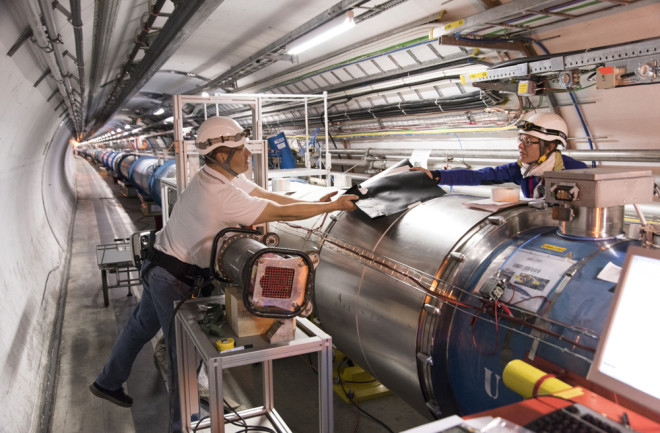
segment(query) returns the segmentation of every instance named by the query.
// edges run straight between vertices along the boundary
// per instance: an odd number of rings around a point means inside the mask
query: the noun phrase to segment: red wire
[[[508,283],[511,288],[513,292],[511,298],[506,303],[512,306],[517,305],[528,300],[537,298],[541,298],[545,301],[543,304],[543,309],[537,313],[542,315],[548,309],[550,302],[549,298],[543,295],[537,295],[522,299],[513,303],[511,303],[515,296],[516,290],[516,286],[509,281]]]
[[[472,332],[471,330],[473,346],[478,353],[483,356],[491,356],[495,354],[498,346],[499,338],[499,330],[498,309],[502,308],[503,312],[510,317],[513,315],[507,305],[500,301],[494,300],[489,303],[482,301],[482,306],[473,317],[471,321]],[[487,310],[487,308],[492,306],[493,314],[495,322],[495,344],[492,351],[489,353],[483,353],[479,348],[476,341],[475,332],[478,316],[483,312]]]

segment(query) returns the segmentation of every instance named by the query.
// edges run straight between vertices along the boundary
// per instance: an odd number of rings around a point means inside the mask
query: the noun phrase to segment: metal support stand
[[[198,431],[210,427],[211,433],[224,433],[227,426],[230,432],[233,425],[225,425],[226,421],[237,419],[236,414],[224,415],[223,402],[224,391],[222,374],[224,369],[262,362],[263,372],[263,405],[237,412],[244,420],[261,425],[267,425],[279,432],[291,432],[274,407],[273,372],[273,360],[314,352],[318,353],[319,419],[319,433],[333,433],[332,364],[332,338],[306,319],[298,318],[296,334],[293,340],[272,344],[267,343],[260,335],[239,338],[234,335],[229,327],[222,328],[227,337],[233,337],[239,345],[253,344],[253,348],[225,353],[218,351],[214,344],[215,340],[203,333],[198,323],[203,315],[203,306],[210,302],[219,302],[215,297],[187,301],[180,309],[175,318],[175,327],[178,367],[178,380],[183,432],[192,432],[191,415],[199,412],[197,376],[197,367],[201,359],[206,367],[209,380],[209,403],[210,419],[196,425]]]
[[[128,288],[127,296],[132,296],[131,287],[142,284],[140,270],[134,266],[129,243],[127,240],[119,240],[112,244],[97,245],[97,262],[98,266],[101,271],[104,306],[109,306],[109,295],[108,290],[113,288],[124,287]],[[109,284],[107,273],[115,274],[115,280],[114,284]]]

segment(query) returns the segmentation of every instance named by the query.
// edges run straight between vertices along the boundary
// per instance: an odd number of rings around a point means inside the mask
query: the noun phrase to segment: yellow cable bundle
[[[526,398],[532,397],[536,395],[551,394],[568,389],[573,387],[553,376],[546,373],[521,360],[513,360],[508,363],[503,372],[503,382],[510,389]]]

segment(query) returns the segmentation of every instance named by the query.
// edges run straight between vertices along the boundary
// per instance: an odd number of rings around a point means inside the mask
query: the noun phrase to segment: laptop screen
[[[637,247],[629,247],[609,311],[587,379],[660,414],[660,250]]]

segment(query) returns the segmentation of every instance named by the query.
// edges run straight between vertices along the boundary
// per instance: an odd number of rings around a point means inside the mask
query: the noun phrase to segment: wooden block
[[[230,287],[225,289],[226,310],[227,320],[236,336],[241,337],[264,334],[276,319],[270,318],[264,318],[255,316],[248,312],[243,303],[242,298],[242,293],[238,287]]]

